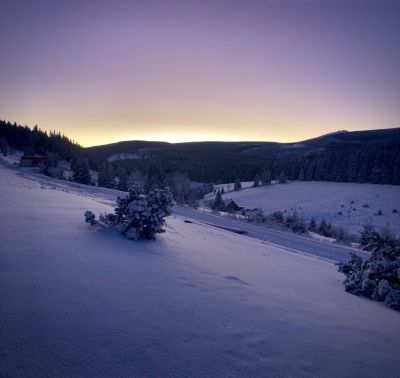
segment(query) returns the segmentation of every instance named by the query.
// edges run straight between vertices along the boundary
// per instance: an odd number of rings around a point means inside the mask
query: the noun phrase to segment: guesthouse
[[[20,166],[23,167],[38,167],[43,163],[44,163],[47,158],[46,156],[22,156],[20,159]]]

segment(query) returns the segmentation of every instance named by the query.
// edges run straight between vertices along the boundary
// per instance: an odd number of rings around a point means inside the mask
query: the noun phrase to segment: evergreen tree
[[[317,227],[316,222],[314,217],[312,217],[309,224],[308,228],[311,232],[315,232],[317,229]]]
[[[118,190],[124,191],[128,191],[128,177],[125,170],[121,171],[118,177],[118,184],[117,186]]]
[[[234,191],[238,191],[242,189],[241,181],[237,178],[235,181],[234,186]]]
[[[373,249],[367,248],[372,251],[366,261],[352,252],[349,262],[339,264],[339,271],[346,275],[344,282],[345,290],[356,295],[364,296],[374,300],[383,302],[391,308],[400,311],[400,250],[399,243],[391,233],[384,235],[372,235],[376,232],[368,226],[364,228],[366,240],[373,240],[366,245],[368,246],[374,245]],[[375,239],[381,240],[377,244]]]
[[[311,181],[315,179],[315,174],[316,168],[317,162],[316,164],[316,159],[311,159],[311,160],[307,162],[307,167],[305,175],[305,180],[307,181]]]
[[[370,223],[367,223],[363,225],[363,229],[360,234],[360,247],[364,250],[368,251],[372,251],[377,250],[382,247],[382,244],[384,244],[384,241],[379,234],[375,229]]]
[[[108,188],[115,188],[115,183],[113,174],[111,169],[110,166],[104,166],[99,170],[98,175],[98,186]]]
[[[148,178],[148,176],[142,173],[139,169],[135,169],[135,170],[130,173],[129,173],[127,182],[128,188],[135,186],[135,185],[144,188],[147,186]]]
[[[283,213],[279,211],[277,211],[273,213],[272,212],[271,216],[270,216],[273,221],[280,223],[284,223],[285,220],[284,217]]]
[[[221,192],[219,191],[218,191],[215,198],[214,203],[212,207],[213,210],[220,211],[225,211],[225,204],[222,198]]]
[[[126,237],[131,240],[146,239],[153,239],[157,233],[165,232],[163,226],[165,223],[165,217],[171,215],[173,203],[173,197],[169,189],[156,189],[144,195],[142,188],[135,186],[129,189],[129,194],[124,198],[118,198],[114,214],[109,214],[101,215],[99,221],[95,220],[95,215],[90,211],[85,211],[85,221],[93,225],[99,224],[103,226],[113,227],[117,229]]]
[[[271,183],[271,176],[272,178],[271,171],[269,170],[264,170],[262,173],[261,180],[263,185],[270,185]]]
[[[174,196],[174,197],[179,204],[182,205],[189,202],[192,198],[191,182],[190,181],[186,174],[180,172],[176,172],[168,178],[168,183]]]
[[[304,181],[305,179],[305,174],[304,169],[305,168],[301,167],[298,178],[299,181]]]
[[[325,219],[322,219],[322,220],[319,225],[318,230],[318,234],[328,237],[330,236],[329,228],[328,224]]]
[[[9,152],[9,148],[7,140],[4,138],[0,138],[0,152],[1,154],[2,152],[5,157],[8,153]]]
[[[282,183],[286,183],[287,182],[287,178],[284,172],[282,171],[278,177],[278,182],[282,184]]]
[[[381,183],[383,179],[383,175],[382,168],[377,156],[376,158],[370,174],[369,181],[376,184],[379,183]]]
[[[74,164],[72,171],[73,170],[73,180],[79,183],[89,185],[91,182],[91,177],[89,172],[89,168],[86,162],[84,161],[79,161]]]

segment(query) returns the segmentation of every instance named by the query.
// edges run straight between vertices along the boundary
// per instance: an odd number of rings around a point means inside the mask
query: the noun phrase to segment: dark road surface
[[[174,214],[181,216],[185,218],[221,228],[244,231],[247,236],[262,240],[296,252],[300,252],[315,255],[320,257],[338,262],[348,261],[349,252],[354,252],[364,258],[368,256],[367,253],[356,249],[335,244],[327,243],[290,233],[255,225],[208,213],[201,212],[190,208],[174,206]]]

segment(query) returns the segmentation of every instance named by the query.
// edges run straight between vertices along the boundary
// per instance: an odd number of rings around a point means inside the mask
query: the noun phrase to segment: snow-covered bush
[[[362,238],[365,242],[368,238],[371,242],[362,244],[365,250],[371,250],[371,255],[364,262],[361,258],[352,252],[349,262],[339,264],[339,271],[346,275],[344,283],[346,291],[358,295],[367,297],[377,301],[382,301],[388,306],[396,310],[400,311],[400,247],[392,235],[385,233],[379,234],[373,228],[365,226]],[[371,236],[371,238],[366,237],[368,232]]]
[[[360,238],[359,242],[362,249],[367,251],[371,251],[379,249],[380,247],[381,238],[379,234],[375,229],[370,223],[367,223],[363,225],[363,229],[360,234]]]
[[[277,211],[275,212],[270,215],[270,218],[274,221],[275,221],[279,223],[284,223],[285,219],[283,213],[279,211]]]
[[[294,233],[305,233],[306,231],[306,225],[304,219],[302,215],[299,216],[296,210],[293,212],[288,214],[284,222],[285,222],[286,227],[290,228]]]
[[[115,209],[115,214],[106,214],[100,215],[98,222],[93,213],[89,211],[85,212],[85,221],[91,225],[98,224],[105,227],[112,227],[117,229],[125,236],[129,239],[135,240],[142,239],[153,239],[157,233],[165,232],[163,226],[165,223],[165,217],[170,216],[173,203],[173,198],[169,189],[157,189],[151,190],[148,194],[144,194],[142,189],[137,186],[133,186],[125,198],[118,197],[117,202],[117,206]]]

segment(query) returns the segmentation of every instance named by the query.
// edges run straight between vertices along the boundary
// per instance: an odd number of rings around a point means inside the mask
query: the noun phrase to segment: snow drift
[[[377,376],[394,377],[398,375],[400,340],[400,315],[378,303],[346,294],[342,286],[342,278],[333,264],[319,259],[292,253],[247,237],[171,217],[167,221],[167,232],[153,241],[140,241],[133,243],[112,230],[98,230],[82,222],[82,213],[87,207],[97,212],[110,211],[110,207],[96,200],[46,186],[0,167],[0,201],[2,212],[0,219],[0,326],[0,376],[66,376],[70,377],[149,376],[294,376],[298,377]]]

